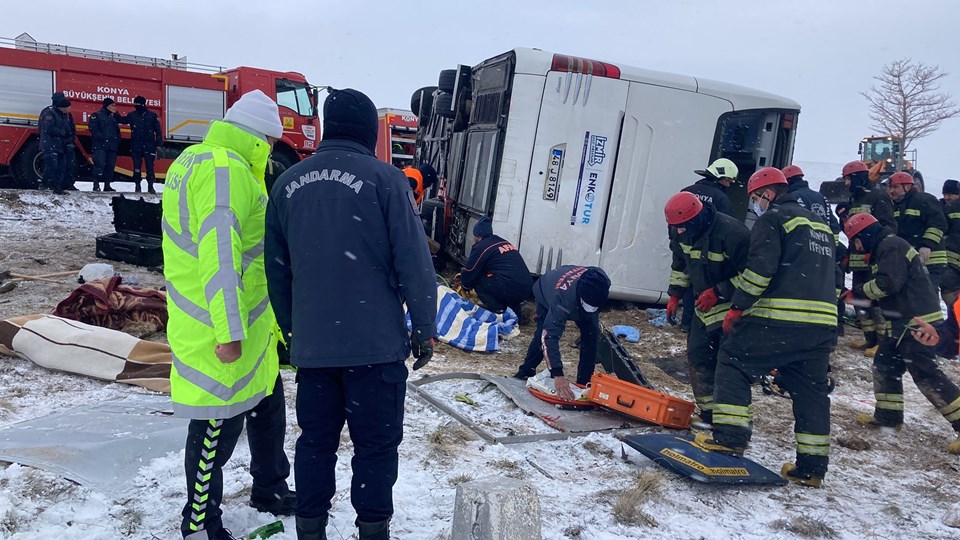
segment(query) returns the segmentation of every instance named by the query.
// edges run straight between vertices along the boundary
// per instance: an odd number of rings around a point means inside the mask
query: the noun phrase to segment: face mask
[[[751,207],[753,211],[758,217],[762,216],[765,212],[765,208],[764,210],[760,205],[758,201],[751,201]]]
[[[588,313],[592,313],[598,311],[599,308],[588,304],[585,301],[581,300],[581,305],[586,312]]]

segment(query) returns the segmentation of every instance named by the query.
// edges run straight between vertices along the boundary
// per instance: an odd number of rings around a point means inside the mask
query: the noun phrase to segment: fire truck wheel
[[[280,166],[280,170],[284,171],[288,169],[298,162],[294,158],[290,157],[287,153],[281,150],[275,149],[270,157],[273,161],[277,162]]]
[[[427,86],[419,89],[412,94],[411,99],[411,111],[424,123],[429,119],[433,100],[433,94],[438,88],[434,86]]]
[[[40,149],[40,145],[38,140],[32,140],[26,145],[16,157],[12,170],[17,188],[28,189],[36,189],[39,185],[40,179],[42,175],[44,164],[43,155]]]
[[[438,82],[438,86],[441,91],[449,93],[453,93],[457,78],[457,69],[448,69],[440,71]]]

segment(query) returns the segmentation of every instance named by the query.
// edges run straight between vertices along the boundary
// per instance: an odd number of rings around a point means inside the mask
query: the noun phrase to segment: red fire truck
[[[285,134],[274,148],[272,159],[287,167],[314,152],[321,137],[317,109],[318,91],[300,73],[272,71],[248,67],[229,69],[188,63],[176,57],[166,60],[36,42],[26,33],[14,39],[0,38],[0,169],[7,166],[14,187],[35,188],[44,168],[39,144],[38,119],[40,111],[51,103],[51,94],[62,91],[72,103],[72,113],[77,126],[76,157],[76,178],[82,180],[89,178],[92,143],[87,123],[90,115],[99,109],[104,98],[114,98],[122,115],[133,110],[133,99],[138,95],[145,96],[148,108],[158,113],[165,141],[158,151],[156,169],[158,179],[163,179],[169,166],[184,148],[202,140],[210,121],[222,118],[227,108],[246,92],[259,89],[278,102]],[[130,129],[121,125],[122,137],[115,174],[132,178],[132,161],[129,156]]]
[[[417,125],[417,117],[410,111],[387,108],[382,108],[378,111],[378,140],[376,148],[376,157],[385,162],[390,163],[402,169],[413,164],[413,156],[416,143]]]

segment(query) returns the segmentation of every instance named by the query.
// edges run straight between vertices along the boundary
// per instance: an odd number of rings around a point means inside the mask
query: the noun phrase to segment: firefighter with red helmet
[[[956,431],[960,433],[960,389],[939,369],[932,346],[939,340],[938,328],[943,320],[937,295],[917,250],[870,214],[851,216],[845,227],[845,234],[859,250],[870,253],[874,270],[870,280],[847,293],[845,299],[849,302],[872,302],[878,304],[887,318],[879,348],[873,362],[873,375],[876,404],[874,414],[860,414],[856,420],[866,426],[900,428],[904,421],[903,373],[908,370],[919,389],[947,420]],[[948,445],[949,453],[960,454],[960,436]]]
[[[664,207],[667,225],[676,229],[669,289],[668,313],[672,320],[681,299],[688,288],[692,290],[694,299],[695,315],[687,336],[688,366],[695,399],[700,410],[700,420],[711,424],[714,399],[714,382],[717,354],[723,336],[722,321],[729,308],[734,289],[731,281],[745,266],[749,245],[749,231],[743,223],[718,211],[709,203],[704,203],[692,192],[680,192],[669,199]]]
[[[944,245],[944,233],[947,228],[946,218],[938,201],[933,195],[915,189],[913,176],[905,172],[896,172],[889,178],[887,191],[895,206],[894,215],[898,225],[897,234],[917,250],[930,275],[930,279],[935,289],[939,290],[940,280],[947,265],[947,257]]]
[[[867,167],[863,162],[856,160],[843,165],[842,177],[851,194],[847,214],[848,218],[859,213],[870,213],[882,224],[890,228],[896,233],[898,226],[890,199],[881,189],[870,181]],[[869,310],[857,310],[866,341],[854,347],[865,349],[868,357],[875,353],[878,343],[876,328],[878,324],[883,324],[882,318],[876,312]],[[850,248],[847,260],[847,269],[852,275],[853,286],[861,285],[870,278],[870,262],[867,254]]]
[[[763,167],[750,176],[747,188],[754,211],[759,217],[750,232],[750,244],[746,267],[733,281],[736,288],[730,308],[723,321],[723,331],[730,333],[720,346],[715,383],[715,405],[713,415],[713,436],[701,432],[694,441],[703,449],[743,454],[751,437],[753,419],[751,385],[758,377],[777,369],[781,386],[791,394],[795,421],[796,463],[785,463],[780,472],[787,480],[819,488],[828,468],[830,441],[828,361],[836,330],[837,304],[833,232],[819,216],[799,205],[796,194],[788,194],[788,183],[782,172],[776,168]]]

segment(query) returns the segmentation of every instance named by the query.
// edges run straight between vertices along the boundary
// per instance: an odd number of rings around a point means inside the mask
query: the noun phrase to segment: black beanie
[[[376,149],[378,118],[376,108],[372,101],[361,92],[351,89],[333,90],[325,100],[323,108],[323,139],[344,139],[353,141],[361,144],[372,151]]]
[[[602,307],[605,303],[608,296],[611,283],[609,278],[601,268],[595,267],[590,267],[580,278],[578,284],[578,295],[583,302],[591,306],[598,307]]]
[[[942,194],[949,194],[960,195],[960,181],[953,179],[949,179],[944,182],[942,189]]]
[[[52,95],[52,105],[56,107],[67,107],[71,106],[71,102],[66,98],[63,92],[57,92]]]
[[[146,98],[141,95],[139,95],[134,98],[133,103],[136,105],[146,105]]]
[[[438,176],[436,170],[428,163],[420,164],[419,170],[423,179],[423,187],[425,190],[436,185],[438,181]]]
[[[485,216],[478,221],[473,228],[473,235],[482,238],[486,238],[493,235],[492,220],[490,217]]]
[[[105,108],[116,103],[115,102],[112,98],[109,97],[105,97],[102,103],[102,107]]]

